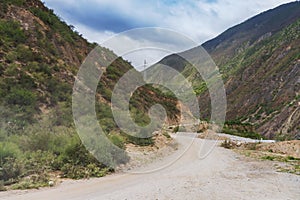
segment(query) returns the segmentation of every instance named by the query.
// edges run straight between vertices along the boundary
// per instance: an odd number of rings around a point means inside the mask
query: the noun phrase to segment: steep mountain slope
[[[260,14],[240,24],[229,29],[217,37],[211,40],[206,42],[202,45],[216,60],[217,64],[221,65],[230,59],[236,54],[242,51],[252,45],[280,31],[284,28],[298,20],[300,16],[299,2],[292,2],[267,11]]]
[[[1,57],[0,72],[1,77],[0,90],[1,103],[13,110],[19,113],[18,117],[22,120],[35,121],[40,114],[44,114],[63,103],[70,103],[72,88],[75,76],[83,60],[96,45],[89,43],[84,39],[70,26],[63,22],[56,16],[38,0],[8,0],[1,2],[0,39],[1,44],[0,53]],[[112,52],[105,48],[101,48],[104,57],[112,57],[116,59],[106,71],[100,82],[98,91],[100,92],[99,101],[109,104],[111,92],[115,84],[124,73],[133,68],[129,63],[116,56]],[[145,110],[151,106],[147,104],[140,99],[138,99],[138,109]],[[148,97],[156,103],[155,99],[159,100],[160,94],[156,93]],[[139,90],[151,93],[149,86]],[[175,102],[171,97],[170,102]]]
[[[228,128],[249,125],[254,129],[264,136],[272,138],[282,136],[292,138],[300,136],[299,118],[300,70],[300,1],[286,4],[258,15],[226,31],[214,39],[207,42],[202,45],[209,53],[221,71],[225,84],[227,95],[228,104],[227,119]],[[209,96],[202,81],[191,68],[188,63],[179,58],[181,54],[190,57],[196,57],[197,48],[188,51],[166,57],[159,63],[167,64],[182,72],[186,77],[192,81],[196,92],[200,97],[199,101],[205,118],[209,116]]]
[[[24,181],[26,182],[14,187],[21,188],[35,187],[49,182],[49,172],[60,171],[63,176],[74,178],[79,178],[91,176],[103,176],[107,171],[104,166],[92,157],[83,146],[76,133],[73,122],[71,101],[73,84],[77,73],[82,62],[88,54],[97,45],[90,43],[79,35],[73,28],[61,20],[39,0],[2,0],[0,4],[0,110],[1,117],[0,122],[0,189],[2,184],[8,185]],[[122,75],[133,68],[128,62],[118,57],[108,49],[99,47],[102,52],[103,59],[110,57],[116,58],[106,70],[99,83],[96,98],[96,112],[100,123],[108,137],[113,143],[121,148],[125,148],[125,143],[134,143],[140,145],[148,145],[153,143],[152,138],[141,139],[126,135],[115,125],[110,106],[110,97],[115,84]],[[150,86],[145,86],[138,89],[133,95],[131,102],[131,109],[133,117],[139,125],[145,125],[149,123],[148,110],[154,103],[160,103],[168,110],[169,122],[176,123],[178,111],[176,106],[177,101],[174,97],[164,94]],[[129,158],[123,157],[120,163],[126,162]],[[145,94],[148,99],[144,99]]]

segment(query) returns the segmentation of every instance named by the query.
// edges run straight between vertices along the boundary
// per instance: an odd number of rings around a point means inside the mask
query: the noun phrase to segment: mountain
[[[236,54],[252,45],[273,35],[281,31],[288,26],[299,20],[300,15],[299,12],[299,2],[294,2],[292,3],[285,4],[273,9],[269,10],[249,19],[242,23],[229,29],[220,35],[213,39],[204,43],[202,46],[218,61],[218,65],[226,62],[230,59]]]
[[[300,117],[299,103],[300,95],[300,28],[300,1],[285,4],[273,9],[262,13],[240,24],[229,29],[217,37],[201,45],[210,55],[217,65],[223,77],[227,95],[227,122],[224,131],[233,132],[243,131],[244,129],[253,130],[268,138],[300,138],[300,129],[299,125]],[[202,80],[192,68],[182,57],[186,57],[195,58],[200,47],[196,48],[175,55],[171,55],[164,58],[158,63],[168,65],[181,72],[189,80],[193,82],[194,90],[199,96],[200,107],[203,109],[202,117],[206,118],[210,115],[209,110],[210,104],[209,95]]]
[[[69,105],[71,98],[73,84],[79,68],[83,61],[87,56],[96,46],[96,44],[92,44],[82,37],[75,31],[73,26],[68,25],[56,16],[52,10],[45,7],[41,1],[35,0],[6,0],[1,2],[1,10],[0,31],[1,35],[0,42],[1,46],[0,51],[1,60],[0,69],[1,80],[0,85],[0,103],[15,113],[11,122],[30,124],[36,122],[43,115],[58,109],[71,109]],[[112,91],[119,78],[128,71],[133,69],[129,62],[117,57],[113,52],[105,48],[99,47],[102,53],[103,59],[110,58],[114,60],[105,71],[103,76],[100,81],[98,88],[98,103],[109,106]],[[145,86],[136,91],[135,103],[136,109],[145,111],[154,103],[159,102],[163,104],[162,97],[166,100],[167,103],[176,102],[172,97],[166,98],[165,96],[149,86]],[[145,95],[150,92],[149,99],[148,103],[138,98],[138,94]],[[57,125],[64,125],[68,126],[72,124],[72,119],[67,122],[57,122]],[[176,114],[171,115],[171,113],[168,115],[175,120]],[[172,107],[173,111],[176,112],[176,108]]]
[[[62,176],[73,178],[81,178],[91,176],[101,176],[112,170],[98,161],[85,149],[76,133],[72,115],[72,90],[76,75],[82,62],[86,57],[97,45],[90,43],[75,31],[73,26],[67,24],[54,14],[53,10],[49,9],[39,0],[1,0],[0,5],[0,103],[1,108],[0,131],[0,186],[15,184],[13,188],[29,188],[42,186],[48,183],[54,171],[59,171]],[[102,59],[114,58],[114,60],[105,71],[98,85],[96,97],[96,113],[99,121],[108,138],[117,146],[124,149],[126,144],[131,143],[139,145],[149,145],[153,144],[152,138],[139,138],[128,135],[121,131],[115,122],[112,114],[110,101],[113,88],[121,76],[133,68],[130,63],[117,56],[111,51],[102,47],[98,47],[101,51]],[[146,85],[137,89],[130,101],[130,108],[131,114],[137,124],[144,126],[151,122],[147,113],[152,105],[158,103],[166,107],[170,123],[177,123],[178,116],[177,100],[172,96],[165,94],[150,86]],[[118,162],[123,163],[128,162],[128,157],[119,155]]]

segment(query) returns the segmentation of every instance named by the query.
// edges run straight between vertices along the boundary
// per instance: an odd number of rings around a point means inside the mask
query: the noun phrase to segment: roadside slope
[[[269,166],[267,162],[245,161],[242,157],[229,150],[218,147],[213,148],[212,152],[204,159],[198,159],[199,147],[205,143],[208,148],[214,145],[214,141],[207,141],[196,139],[189,150],[178,160],[171,166],[155,172],[136,175],[132,174],[117,174],[99,179],[71,182],[66,182],[56,188],[25,192],[10,192],[0,193],[0,198],[4,200],[17,199],[27,200],[48,199],[66,200],[70,199],[74,200],[89,199],[167,199],[220,199],[224,200],[247,199],[271,199],[275,200],[290,199],[298,199],[300,196],[299,187],[300,177],[295,175],[283,173],[277,173]],[[177,137],[177,140],[182,144],[190,141],[192,137]],[[156,163],[151,167],[160,166],[162,163]]]

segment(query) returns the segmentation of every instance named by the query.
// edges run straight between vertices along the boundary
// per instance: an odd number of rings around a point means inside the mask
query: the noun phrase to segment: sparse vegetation
[[[173,129],[173,133],[177,133],[179,130],[179,126],[177,126]]]
[[[237,26],[231,28],[212,40],[208,41],[202,45],[208,52],[215,62],[221,73],[225,84],[227,96],[227,112],[226,119],[228,122],[232,121],[235,125],[249,123],[253,125],[254,129],[245,134],[248,137],[255,138],[260,137],[254,132],[259,132],[267,138],[274,138],[274,131],[280,132],[278,125],[275,121],[286,123],[290,113],[297,108],[295,104],[299,95],[296,91],[299,90],[297,82],[298,63],[300,50],[299,47],[300,36],[298,27],[300,23],[299,16],[300,11],[299,7],[291,4],[276,10],[277,9],[263,13],[256,17],[252,18]],[[192,83],[195,94],[199,95],[199,100],[201,111],[201,119],[209,118],[211,115],[211,100],[205,84],[198,72],[184,60],[180,59],[178,55],[171,55],[164,58],[160,63],[168,64],[182,73]],[[291,128],[284,130],[282,134],[292,136],[288,139],[297,139],[298,129],[298,116],[287,125]],[[196,53],[201,47],[181,53],[184,55],[189,55],[190,58],[198,58]],[[214,76],[212,75],[208,80],[206,84],[213,82]],[[231,130],[227,129],[223,131],[231,134]],[[286,126],[282,123],[281,129]]]
[[[276,143],[272,144],[264,143],[240,143],[239,145],[235,142],[228,140],[223,141],[220,145],[225,148],[232,149],[237,152],[247,157],[250,157],[259,160],[264,160],[271,161],[276,168],[280,172],[286,172],[295,174],[300,175],[300,171],[299,167],[300,163],[300,158],[295,157],[292,155],[298,155],[294,153],[294,149],[297,145],[297,141],[281,142]]]
[[[224,140],[221,144],[221,147],[223,147],[227,149],[231,149],[235,147],[236,147],[236,143],[230,140],[226,140],[228,139]]]
[[[21,189],[36,188],[42,186],[47,186],[50,179],[49,173],[57,171],[61,171],[60,176],[70,178],[87,178],[93,176],[99,177],[104,175],[108,172],[107,168],[96,160],[85,148],[81,143],[80,139],[76,135],[73,128],[59,127],[54,127],[46,120],[37,125],[37,124],[26,128],[21,136],[11,135],[13,136],[4,135],[5,139],[4,141],[0,143],[0,179],[3,180],[3,185],[7,186],[12,185],[11,189]]]
[[[26,38],[25,34],[21,28],[19,23],[17,21],[11,20],[5,20],[1,19],[0,22],[0,33],[1,35],[0,44],[7,48],[10,46],[17,45],[21,43],[25,42]]]
[[[253,132],[240,131],[235,129],[231,129],[226,127],[224,127],[222,131],[223,133],[227,134],[234,135],[238,136],[243,137],[254,139],[259,139],[263,138],[264,140],[264,137],[257,133]]]
[[[164,131],[162,134],[164,134],[162,135],[169,139],[170,138],[171,138],[170,134],[169,133]]]
[[[92,177],[100,177],[114,170],[97,161],[85,148],[76,133],[75,127],[73,123],[71,99],[74,78],[82,61],[96,45],[89,43],[76,32],[73,26],[69,26],[54,14],[53,10],[44,7],[42,2],[38,0],[5,0],[0,2],[0,61],[0,107],[0,190],[36,188],[48,185],[52,173],[58,174],[62,177],[78,179]],[[108,68],[98,85],[96,98],[96,115],[108,139],[117,147],[125,149],[126,143],[131,143],[143,146],[154,144],[152,134],[145,138],[129,136],[121,131],[113,119],[110,103],[112,91],[118,79],[132,67],[129,63],[121,58],[117,58]],[[133,118],[138,125],[143,126],[149,124],[150,119],[147,113],[151,106],[158,103],[166,108],[169,118],[175,121],[179,112],[176,107],[177,100],[173,95],[164,93],[150,85],[146,85],[135,92],[130,102],[130,110]],[[117,151],[107,156],[114,156],[118,163],[124,163],[128,162],[128,157]],[[99,47],[103,56],[111,60],[116,57],[109,49]],[[105,154],[102,148],[96,149],[98,154]],[[150,94],[150,98],[143,98]],[[24,16],[23,10],[27,10]]]
[[[272,161],[276,158],[273,156],[268,155],[266,156],[260,157],[264,160],[271,160]]]

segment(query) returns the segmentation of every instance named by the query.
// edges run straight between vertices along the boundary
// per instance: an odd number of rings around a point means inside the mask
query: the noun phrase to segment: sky
[[[243,0],[62,0],[44,0],[45,4],[52,9],[60,17],[69,24],[73,25],[78,32],[91,42],[96,42],[111,49],[120,56],[130,61],[137,69],[141,69],[145,60],[151,65],[159,60],[166,55],[176,51],[183,51],[198,45],[200,45],[206,41],[215,37],[227,29],[244,21],[262,12],[288,2],[293,2],[290,0],[253,0],[249,1]],[[170,37],[170,31],[174,31],[174,35],[179,34],[192,40],[195,43],[182,45],[182,43],[176,41],[175,37]],[[158,29],[147,34],[147,30],[140,34],[134,34],[130,30],[145,27],[155,27]],[[125,55],[119,55],[119,49],[125,46],[134,51]],[[156,47],[148,51],[144,50],[136,51],[142,46]],[[113,43],[118,43],[119,45],[108,46]],[[131,34],[126,34],[127,30]],[[110,41],[113,37],[114,42]],[[144,37],[142,41],[140,37]],[[167,29],[167,31],[162,30]]]

